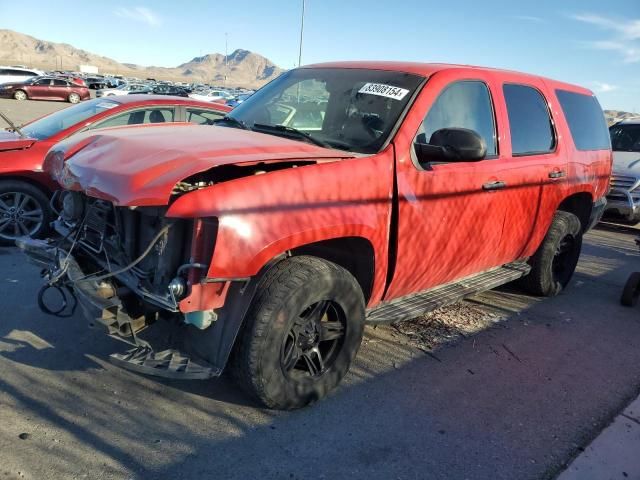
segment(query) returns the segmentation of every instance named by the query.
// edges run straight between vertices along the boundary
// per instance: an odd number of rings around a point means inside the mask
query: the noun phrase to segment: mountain
[[[225,68],[225,56],[217,53],[196,57],[189,61],[173,68],[146,66],[117,62],[116,60],[79,49],[67,44],[44,41],[25,34],[5,29],[0,29],[0,64],[9,65],[21,65],[48,70],[78,70],[80,65],[89,65],[96,66],[100,73],[116,74],[141,78],[152,78],[175,81],[202,82],[222,84],[227,71],[227,86],[257,88],[281,74],[283,70],[264,57],[256,53],[240,49],[236,50],[227,57],[227,64]]]
[[[639,114],[622,111],[612,110],[604,110],[605,117],[607,121],[608,125],[611,125],[627,118],[636,117],[640,117]]]

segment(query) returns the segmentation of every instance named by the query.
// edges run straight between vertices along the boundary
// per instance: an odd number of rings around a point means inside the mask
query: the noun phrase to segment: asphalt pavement
[[[13,248],[0,250],[1,319],[0,329],[0,478],[57,479],[81,478],[102,479],[288,478],[415,479],[553,479],[640,391],[640,310],[621,307],[617,302],[626,277],[640,262],[632,231],[613,229],[590,232],[576,277],[567,292],[553,299],[531,298],[507,289],[480,295],[465,304],[486,313],[493,320],[489,328],[446,344],[428,355],[390,327],[368,328],[365,342],[347,379],[331,397],[303,410],[287,413],[270,411],[254,405],[226,378],[206,382],[164,381],[127,372],[106,362],[109,353],[122,350],[124,346],[87,327],[80,315],[66,320],[45,316],[36,308],[35,297],[39,285],[38,270],[26,264]]]
[[[618,305],[623,284],[631,271],[640,269],[640,255],[633,241],[638,231],[610,226],[589,232],[575,279],[566,292],[553,299],[532,298],[507,288],[482,294],[464,303],[465,307],[486,315],[488,326],[478,333],[458,335],[431,352],[425,352],[390,327],[367,328],[365,341],[350,373],[336,392],[314,406],[294,412],[273,412],[251,403],[226,377],[210,381],[166,381],[138,375],[109,364],[107,357],[125,346],[92,329],[80,315],[64,320],[40,314],[35,299],[40,283],[37,269],[27,264],[14,248],[0,250],[0,479],[288,479],[552,479],[562,472],[640,393],[640,308],[630,309]],[[29,109],[66,106],[47,102],[25,102]]]

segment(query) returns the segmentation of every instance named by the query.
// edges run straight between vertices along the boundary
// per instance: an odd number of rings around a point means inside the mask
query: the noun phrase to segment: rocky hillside
[[[626,118],[635,117],[640,117],[640,114],[614,110],[604,110],[605,117],[609,125],[611,125]]]
[[[226,69],[224,55],[215,53],[194,58],[190,61],[174,68],[168,68],[119,63],[115,60],[88,52],[66,44],[44,41],[12,30],[0,29],[0,64],[7,65],[20,64],[47,70],[59,69],[74,70],[85,64],[98,67],[99,72],[144,78],[150,77],[160,79],[177,81],[222,83],[228,67],[227,85],[254,88],[258,87],[278,76],[283,70],[261,55],[245,50],[238,49],[228,56],[228,64]]]

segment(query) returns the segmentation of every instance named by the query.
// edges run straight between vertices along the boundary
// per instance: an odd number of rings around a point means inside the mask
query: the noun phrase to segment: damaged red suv
[[[532,294],[554,296],[568,285],[580,256],[582,235],[598,221],[604,208],[612,162],[609,137],[601,108],[592,93],[584,88],[530,75],[475,67],[426,64],[366,62],[317,65],[291,70],[261,89],[212,127],[180,125],[87,132],[57,145],[47,154],[47,168],[64,189],[54,237],[47,241],[18,240],[18,245],[45,270],[45,286],[76,297],[91,322],[103,326],[108,333],[135,345],[132,350],[111,356],[118,365],[147,374],[183,378],[218,377],[228,363],[242,387],[269,408],[299,408],[328,394],[346,374],[361,342],[364,324],[405,320],[515,279]],[[173,327],[172,343],[163,344],[149,331]],[[48,313],[64,314],[63,305],[43,304]]]

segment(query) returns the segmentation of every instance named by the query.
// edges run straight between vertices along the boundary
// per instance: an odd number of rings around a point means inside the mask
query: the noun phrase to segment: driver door
[[[414,105],[414,109],[422,109],[420,126],[413,136],[406,135],[404,145],[400,134],[396,145],[397,155],[398,223],[395,265],[389,266],[393,275],[385,299],[396,298],[440,285],[499,265],[499,250],[505,219],[501,190],[495,185],[500,185],[503,164],[500,159],[495,109],[489,79],[485,79],[482,72],[474,72],[471,79],[462,72],[442,72],[432,78]],[[481,161],[447,163],[443,162],[419,163],[414,150],[415,142],[428,143],[432,134],[439,129],[453,127],[472,129],[483,137],[487,145],[487,156]]]

